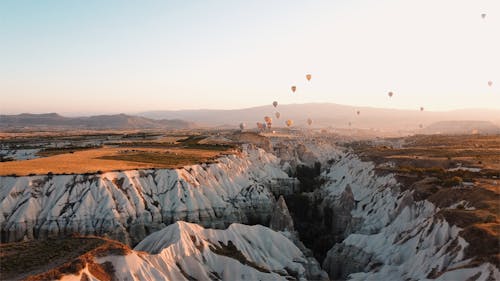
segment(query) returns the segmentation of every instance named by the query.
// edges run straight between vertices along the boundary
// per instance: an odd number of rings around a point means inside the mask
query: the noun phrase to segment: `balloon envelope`
[[[358,116],[359,114],[360,116],[360,111],[359,110],[356,112]]]
[[[309,118],[307,120],[308,125],[311,125],[313,121],[311,120],[313,119]]]
[[[296,90],[296,86],[291,86],[292,93],[293,92],[297,91]]]
[[[239,126],[240,128],[242,131],[246,126],[246,124],[242,122],[242,124],[241,122]]]
[[[278,120],[280,117],[280,112],[276,112],[275,115]]]
[[[493,82],[492,81],[488,81],[488,86],[490,86],[490,88],[493,84]]]
[[[278,103],[277,101],[274,101],[273,104],[274,107],[277,107]]]
[[[424,107],[420,107],[420,111],[424,111]]]
[[[484,12],[482,15],[481,13],[481,16],[484,20],[486,16],[486,15]]]
[[[388,96],[391,97],[392,97],[394,93],[392,92],[388,92]]]
[[[294,122],[290,119],[288,119],[287,121],[286,119],[285,125],[286,123],[287,127],[290,127],[293,123]]]
[[[312,76],[311,74],[306,74],[306,78],[309,82],[311,80]]]

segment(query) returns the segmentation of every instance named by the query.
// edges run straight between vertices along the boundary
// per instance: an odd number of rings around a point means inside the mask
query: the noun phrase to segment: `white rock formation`
[[[0,149],[0,157],[6,158],[10,158],[13,160],[26,160],[38,158],[37,153],[41,150],[39,149]]]
[[[280,233],[260,225],[250,226],[238,224],[231,224],[227,230],[205,229],[198,225],[179,221],[161,230],[150,235],[137,245],[132,253],[125,256],[108,256],[95,258],[95,262],[100,263],[111,262],[115,270],[114,277],[118,280],[230,280],[304,280],[310,279],[307,268],[308,260],[298,248],[288,239]],[[95,278],[86,267],[79,275],[66,275],[60,280],[81,280],[83,273],[92,280]]]
[[[228,155],[219,159],[218,163],[188,166],[181,169],[138,170],[86,175],[64,175],[21,177],[0,177],[0,222],[3,241],[15,241],[74,233],[104,235],[128,244],[135,244],[148,234],[176,221],[181,220],[198,223],[204,226],[223,228],[233,222],[268,224],[275,200],[267,187],[280,178],[289,178],[280,168],[279,159],[263,150],[248,148],[240,155]]]
[[[283,196],[280,196],[274,208],[271,218],[269,226],[272,229],[276,231],[287,231],[291,232],[294,231],[293,220],[290,214]]]
[[[427,200],[414,202],[411,190],[401,191],[393,175],[376,176],[373,163],[364,162],[352,154],[339,152],[338,159],[323,175],[328,181],[316,195],[325,198],[324,203],[329,205],[333,210],[342,210],[340,215],[345,215],[346,204],[352,207],[350,214],[353,218],[344,228],[346,238],[331,249],[323,263],[323,267],[333,279],[366,280],[424,280],[439,275],[439,280],[469,280],[473,275],[479,280],[500,280],[500,274],[497,267],[489,263],[485,263],[465,269],[461,267],[469,263],[470,259],[464,258],[464,249],[469,245],[459,234],[460,228],[453,226],[438,216],[433,216],[440,210]],[[352,204],[352,196],[356,204]]]

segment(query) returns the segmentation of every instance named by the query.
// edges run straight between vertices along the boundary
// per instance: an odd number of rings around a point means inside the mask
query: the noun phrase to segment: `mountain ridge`
[[[195,123],[186,121],[179,119],[164,119],[156,120],[144,117],[125,114],[99,115],[84,117],[69,117],[63,116],[57,113],[44,113],[40,114],[24,113],[16,115],[0,115],[0,129],[22,128],[29,127],[51,127],[62,128],[99,129],[189,129],[197,127]]]
[[[403,128],[417,129],[421,124],[426,125],[440,121],[465,120],[488,121],[500,126],[500,110],[492,109],[461,109],[446,111],[422,111],[416,105],[415,110],[403,109],[378,108],[374,107],[342,105],[333,103],[306,103],[302,104],[291,104],[279,105],[275,108],[271,105],[260,106],[238,109],[228,109],[162,110],[138,112],[137,115],[154,119],[165,118],[178,118],[209,126],[220,126],[220,124],[237,125],[241,122],[245,122],[252,127],[257,122],[262,122],[264,116],[271,116],[277,126],[284,126],[284,121],[291,118],[297,126],[306,126],[308,117],[313,119],[313,126],[325,127],[329,126],[340,127],[349,127],[349,124],[356,127],[387,129],[391,130]],[[277,110],[281,115],[278,120],[274,115]]]
[[[0,129],[7,129],[29,127],[49,127],[91,129],[190,129],[202,127],[236,127],[242,122],[246,123],[248,128],[253,128],[257,122],[263,122],[265,116],[272,116],[274,127],[285,127],[284,120],[293,119],[295,127],[308,127],[307,123],[308,117],[313,120],[312,127],[356,128],[375,129],[394,131],[398,130],[417,131],[434,123],[447,121],[490,122],[491,128],[500,126],[500,110],[494,109],[461,109],[446,111],[429,111],[418,108],[414,110],[370,107],[365,106],[359,107],[329,103],[280,104],[275,108],[271,105],[260,106],[238,109],[205,109],[145,111],[133,114],[122,113],[118,114],[69,117],[54,113],[43,113],[39,114],[25,113],[14,115],[0,115]],[[280,118],[276,118],[275,112],[280,112]]]

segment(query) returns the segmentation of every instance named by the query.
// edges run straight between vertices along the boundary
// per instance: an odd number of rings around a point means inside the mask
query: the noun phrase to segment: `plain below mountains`
[[[56,113],[40,114],[34,114],[25,113],[17,115],[0,115],[0,130],[39,128],[62,129],[151,129],[191,129],[196,127],[195,123],[177,119],[160,119],[160,120],[137,116],[123,114],[109,115],[101,115],[86,117],[68,117],[62,116]]]

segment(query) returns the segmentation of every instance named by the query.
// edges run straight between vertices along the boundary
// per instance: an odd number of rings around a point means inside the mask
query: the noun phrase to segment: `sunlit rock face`
[[[392,174],[378,175],[373,163],[362,161],[353,153],[326,142],[312,141],[304,144],[286,142],[273,148],[278,157],[263,150],[250,147],[245,148],[242,154],[222,157],[217,164],[191,166],[180,169],[131,171],[98,175],[73,175],[22,177],[2,177],[0,184],[0,215],[3,240],[12,241],[62,235],[72,233],[106,235],[133,245],[139,243],[136,249],[148,253],[136,252],[124,257],[102,257],[97,262],[110,262],[122,270],[116,273],[119,280],[134,276],[142,280],[155,280],[260,279],[264,280],[301,279],[322,280],[327,277],[304,244],[295,219],[294,206],[315,208],[314,216],[318,217],[318,226],[331,237],[321,262],[331,279],[362,280],[500,280],[499,266],[486,262],[471,263],[471,258],[466,257],[468,243],[460,234],[461,228],[451,224],[438,214],[440,210],[429,201],[419,200],[410,187],[403,188]],[[289,185],[293,191],[290,197],[300,192],[295,181],[283,169],[293,175],[301,165],[309,167],[320,163],[319,184],[299,196],[295,203],[287,197],[289,189],[280,185]],[[269,225],[280,233],[260,225],[248,226],[233,224],[227,230],[207,229],[202,227],[223,229],[233,222]],[[177,221],[192,221],[198,226]],[[280,254],[275,247],[286,250]]]
[[[414,199],[412,190],[400,188],[401,184],[390,174],[382,176],[376,174],[373,163],[361,161],[356,155],[339,151],[338,155],[323,172],[325,182],[321,188],[313,193],[318,198],[323,198],[321,205],[332,210],[331,223],[334,234],[343,238],[329,250],[323,262],[323,268],[328,272],[331,279],[364,280],[420,280],[427,279],[450,280],[499,280],[500,276],[497,266],[487,262],[470,264],[471,260],[465,257],[464,251],[469,245],[459,234],[460,228],[450,224],[438,213],[440,209],[427,200],[419,201]]]
[[[282,234],[260,225],[251,226],[233,223],[226,230],[206,229],[199,225],[179,221],[159,231],[151,234],[138,244],[130,254],[123,256],[113,255],[93,258],[96,264],[105,264],[114,269],[111,277],[117,280],[227,280],[327,280],[327,275],[309,259],[286,237]],[[62,280],[97,280],[92,271],[87,267],[76,275],[69,275],[63,276]]]
[[[188,166],[181,169],[136,170],[121,172],[110,172],[102,174],[35,176],[27,177],[2,177],[0,181],[0,221],[3,241],[15,241],[78,233],[84,235],[105,235],[128,244],[134,245],[147,235],[179,220],[189,221],[208,227],[223,228],[234,222],[249,224],[268,224],[275,204],[275,198],[268,187],[280,180],[290,178],[281,169],[280,160],[273,155],[261,149],[246,147],[241,155],[230,155],[220,158],[217,163]]]
[[[328,272],[331,279],[362,280],[421,280],[426,279],[449,280],[500,280],[500,274],[497,265],[486,262],[471,263],[471,259],[465,255],[468,245],[467,241],[460,235],[460,228],[447,222],[439,213],[440,209],[430,202],[419,198],[413,194],[412,188],[403,187],[392,174],[376,174],[374,163],[361,161],[357,156],[348,150],[339,148],[327,142],[312,140],[302,144],[290,142],[274,144],[276,153],[281,159],[284,169],[295,174],[299,165],[310,165],[321,162],[320,186],[301,194],[301,201],[295,201],[291,210],[294,221],[301,212],[309,214],[305,218],[310,219],[311,213],[318,218],[303,234],[311,238],[310,229],[317,229],[319,234],[325,237],[324,229],[332,243],[322,262],[322,267]],[[306,237],[299,231],[299,239]],[[301,240],[307,245],[312,241]],[[301,203],[297,209],[297,202]]]

